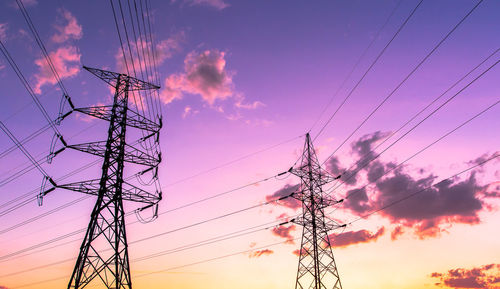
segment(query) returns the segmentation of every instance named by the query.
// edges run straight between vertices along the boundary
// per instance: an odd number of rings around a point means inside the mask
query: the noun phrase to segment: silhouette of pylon
[[[322,186],[338,178],[332,177],[329,173],[322,169],[316,155],[309,133],[306,136],[304,148],[299,167],[292,169],[291,173],[301,178],[301,184],[300,191],[294,194],[293,197],[302,203],[302,215],[292,221],[303,227],[301,246],[299,253],[299,260],[296,284],[295,289],[342,289],[342,286],[333,254],[328,234],[329,231],[337,228],[342,227],[334,221],[325,216],[324,209],[329,206],[339,202],[323,192]]]

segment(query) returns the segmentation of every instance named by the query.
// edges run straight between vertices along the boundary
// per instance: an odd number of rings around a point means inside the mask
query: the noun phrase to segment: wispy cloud
[[[229,7],[229,3],[228,5],[224,0],[181,0],[181,2],[191,6],[199,5],[203,6],[207,6],[215,8],[219,10]],[[174,3],[178,1],[177,0],[173,0],[170,2]]]
[[[117,70],[124,73],[127,73],[127,65],[131,74],[134,70],[139,73],[144,71],[145,73],[146,67],[151,67],[154,60],[158,66],[164,63],[168,59],[172,57],[177,53],[182,50],[182,44],[185,40],[186,36],[186,32],[182,30],[167,38],[157,42],[153,49],[151,41],[145,37],[139,37],[136,41],[131,43],[131,50],[126,50],[127,64],[126,65],[121,48],[118,48],[115,57],[117,65]],[[130,61],[130,53],[132,53],[133,62]],[[155,54],[153,59],[152,50]],[[152,81],[153,79],[148,80]]]
[[[191,115],[194,115],[200,112],[198,110],[194,110],[191,106],[188,105],[187,107],[186,105],[183,111],[182,118],[186,118]]]
[[[6,23],[0,23],[0,40],[4,42],[5,42],[5,41],[7,37],[8,24]]]
[[[263,256],[270,255],[274,253],[274,251],[269,249],[262,249],[264,250],[259,250],[249,253],[249,258],[257,258]]]
[[[83,34],[82,30],[82,26],[78,23],[77,19],[67,10],[63,9],[59,9],[59,13],[62,15],[64,24],[56,24],[54,28],[58,31],[51,38],[53,42],[58,43],[62,43],[68,41],[69,39],[73,39],[77,40],[82,38]]]

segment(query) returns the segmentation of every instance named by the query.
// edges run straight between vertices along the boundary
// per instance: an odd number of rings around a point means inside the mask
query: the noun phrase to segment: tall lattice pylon
[[[302,203],[302,215],[292,221],[304,227],[303,228],[301,247],[299,253],[299,260],[296,284],[295,289],[342,289],[342,286],[333,254],[328,234],[329,231],[342,226],[325,216],[324,208],[339,202],[323,192],[322,186],[336,179],[323,170],[319,163],[309,134],[307,134],[304,148],[301,160],[300,166],[292,170],[292,174],[296,175],[301,178],[301,188],[299,192],[294,194],[293,197]]]
[[[147,132],[151,138],[158,139],[161,123],[157,124],[129,108],[128,103],[129,91],[156,89],[160,87],[126,75],[93,68],[83,67],[88,71],[115,88],[113,105],[82,108],[75,108],[76,111],[108,121],[109,125],[107,140],[67,146],[65,147],[103,157],[102,174],[100,179],[90,180],[61,185],[54,183],[54,187],[46,192],[59,188],[67,189],[97,196],[97,201],[91,214],[91,218],[69,283],[68,288],[84,288],[91,284],[101,286],[97,288],[132,289],[123,204],[123,200],[144,203],[146,207],[157,205],[161,198],[161,192],[157,189],[153,194],[127,182],[123,177],[124,166],[125,162],[137,164],[147,167],[143,172],[157,169],[162,157],[148,149],[146,152],[126,143],[126,136],[127,127],[133,127]]]

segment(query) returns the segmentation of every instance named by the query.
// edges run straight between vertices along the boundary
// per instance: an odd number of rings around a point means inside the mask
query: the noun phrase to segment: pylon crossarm
[[[157,133],[161,129],[161,125],[156,123],[132,110],[128,108],[127,115],[127,126],[136,128],[148,131],[153,133]],[[75,111],[104,120],[109,121],[111,120],[112,112],[112,106],[91,106],[93,107],[75,108]]]
[[[146,191],[133,185],[123,181],[123,184],[121,196],[123,200],[130,201],[145,203],[150,204],[154,204],[161,200],[161,195],[158,193],[154,194]],[[60,188],[83,193],[96,196],[99,194],[100,184],[100,179],[93,179],[95,180],[90,180],[71,183],[67,184],[59,185],[56,187]]]
[[[152,167],[157,166],[160,161],[160,159],[152,156],[134,147],[129,145],[125,145],[127,150],[124,153],[124,161],[128,162]],[[98,156],[104,157],[106,150],[106,141],[98,141],[96,142],[92,142],[79,144],[69,145],[66,147],[91,154]]]
[[[148,90],[155,89],[159,89],[160,87],[156,85],[149,83],[127,75],[109,71],[83,66],[83,68],[90,72],[107,83],[113,87],[117,86],[118,79],[121,79],[123,81],[127,81],[128,83],[126,90],[129,91]]]
[[[312,174],[315,183],[320,186],[331,182],[337,179],[338,179],[338,177],[334,177],[325,171],[321,172],[311,172],[311,175],[309,171],[300,167],[301,168],[294,169],[290,172],[293,174],[299,177],[300,178],[309,178]]]
[[[92,116],[98,118],[105,120],[110,120],[112,106],[110,105],[105,105],[103,106],[96,106],[80,108],[75,108],[75,111]]]
[[[126,200],[144,203],[151,205],[157,204],[161,199],[161,193],[151,193],[144,190],[126,182],[124,182],[123,185],[123,193],[122,191],[123,199]]]

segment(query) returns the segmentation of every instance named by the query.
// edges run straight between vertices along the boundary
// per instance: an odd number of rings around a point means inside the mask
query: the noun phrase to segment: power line
[[[39,171],[42,175],[53,183],[52,179],[51,178],[48,174],[40,165],[31,155],[24,147],[4,124],[4,123],[0,121],[0,127],[4,132],[17,147],[32,163]]]
[[[184,245],[174,248],[158,252],[133,259],[132,261],[137,262],[159,257],[166,255],[175,253],[200,247],[232,239],[251,234],[262,231],[267,230],[271,228],[283,225],[289,222],[281,222],[288,218],[281,218],[276,220],[262,224],[235,231],[200,241]],[[0,275],[0,278],[8,277],[36,270],[42,269],[74,260],[74,258],[69,258],[38,266],[33,267],[19,271],[8,273],[9,274]],[[273,226],[270,225],[280,223]]]
[[[363,188],[367,187],[370,183],[374,183],[375,182],[384,176],[398,168],[411,159],[426,150],[430,147],[443,139],[456,131],[470,122],[486,112],[492,108],[500,103],[500,100],[497,100],[497,101],[487,107],[481,111],[470,118],[463,122],[459,125],[429,144],[412,155],[397,165],[388,170],[374,181],[368,183],[361,188]],[[356,191],[348,195],[344,198],[348,199],[349,198],[356,193],[360,191]],[[337,189],[339,187],[337,187],[333,189]]]
[[[389,149],[415,129],[437,112],[439,110],[451,101],[476,81],[498,64],[500,60],[497,60],[494,64],[490,66],[461,89],[456,93],[436,108],[397,139],[375,156],[368,160],[362,165],[358,166],[350,175],[347,179],[340,181],[344,184],[353,177],[361,170],[374,160],[376,159],[382,154]],[[485,112],[493,106],[489,106],[486,110],[481,111],[481,112],[465,122],[458,127],[460,127],[471,121],[478,116]],[[374,149],[369,152],[374,153]],[[495,106],[498,102],[492,105]],[[417,115],[421,113],[421,110]],[[411,119],[413,119],[417,116],[415,116]],[[339,187],[339,184],[335,189]],[[441,94],[438,98],[442,96]]]
[[[323,163],[323,164],[329,159],[350,139],[371,117],[398,89],[413,75],[413,73],[417,71],[421,66],[449,37],[473,12],[484,0],[481,0],[462,18],[432,49],[405,77],[383,100],[383,101],[376,106],[372,111],[358,126],[334,151]]]
[[[127,243],[131,245],[163,236],[194,227],[241,213],[250,210],[283,200],[287,198],[291,197],[291,193],[290,195],[278,198],[262,203],[247,207],[218,216],[191,224],[174,229],[166,231],[153,235],[132,241]],[[19,250],[2,256],[0,256],[0,263],[15,256],[26,252],[32,250],[37,249],[44,246],[61,240],[75,235],[85,231],[85,227],[84,229],[77,230],[41,243],[25,248]],[[173,211],[174,209],[161,213],[165,214]],[[182,208],[186,206],[182,206],[178,208]],[[131,215],[128,212],[127,215]]]
[[[59,139],[62,143],[62,144],[66,146],[66,143],[63,138],[62,135],[57,128],[40,101],[34,92],[32,88],[23,74],[13,59],[1,40],[0,41],[0,49],[7,60],[9,64],[15,72],[17,76],[37,106],[48,123],[51,127],[55,134]]]
[[[196,174],[166,185],[161,187],[162,189],[193,178],[204,174],[223,167],[227,166],[236,162],[261,153],[270,150],[274,148],[292,141],[303,136],[300,136],[289,139],[268,147],[237,158],[231,161],[222,164],[212,168],[200,172]],[[277,177],[283,175],[283,173],[279,173],[244,185],[230,190],[201,199],[181,206],[168,211],[169,212],[194,205],[212,199],[234,192],[239,190]],[[19,200],[19,197],[11,201],[0,205],[0,208],[4,207],[11,204],[11,203]],[[27,204],[33,200],[29,199],[14,209],[17,209]],[[22,196],[23,197],[30,195],[39,191],[36,189]],[[14,210],[7,210],[9,211],[0,212],[0,217]],[[70,174],[73,175],[81,171],[77,169]],[[127,178],[127,181],[134,177],[139,175],[135,174]],[[100,160],[95,160],[97,161],[92,162],[90,166],[97,164]],[[66,178],[56,179],[58,181]]]
[[[283,173],[281,173],[273,176],[261,179],[230,190],[220,193],[195,201],[191,202],[169,210],[160,213],[157,215],[163,215],[169,213],[207,201],[242,189],[248,187],[253,186],[259,183],[267,181]],[[29,247],[29,250],[24,249],[17,251],[13,253],[8,256],[0,256],[0,262],[3,262],[4,259],[23,253],[30,250],[36,249],[55,242],[61,240],[60,236],[38,244],[33,246]],[[64,238],[70,237],[81,232],[86,229],[81,229],[72,232],[68,234],[66,234]],[[136,212],[136,210],[126,213],[127,216],[132,214]],[[254,208],[253,205],[251,208],[247,208],[242,210],[241,212]],[[51,214],[56,212],[60,210],[53,210],[50,214]],[[232,212],[227,216],[232,215],[237,213]],[[138,223],[140,221],[138,220],[130,224]],[[23,226],[24,224],[19,226],[16,224],[16,228]],[[33,218],[33,221],[35,221],[39,218]],[[262,204],[255,206],[255,207],[262,206]],[[27,201],[31,203],[31,199]],[[220,216],[215,219],[220,219]],[[24,202],[23,206],[26,204]]]
[[[286,144],[301,138],[305,136],[302,133],[301,135],[291,138],[270,146],[250,153],[239,157],[224,163],[208,169],[204,170],[192,175],[178,180],[168,184],[167,184],[161,188],[164,188],[169,187],[186,181],[199,176],[221,168],[232,164],[245,159],[270,150],[282,145]]]
[[[420,0],[418,4],[414,8],[402,24],[401,24],[396,32],[370,65],[359,80],[357,82],[334,112],[316,135],[313,140],[314,142],[318,138],[340,109],[341,109],[348,99],[357,88],[381,57],[385,52],[390,45],[399,34],[420,6],[424,0]]]
[[[356,166],[360,166],[361,161],[366,159],[378,148],[387,141],[393,136],[395,135],[415,119],[422,113],[430,107],[461,82],[473,72],[482,65],[493,56],[500,50],[500,47],[484,59],[477,65],[469,71],[452,85],[442,93],[414,115],[407,121],[403,124],[396,130],[394,131],[382,141],[379,143],[372,149],[367,153],[361,157],[358,161],[351,165],[343,174],[344,176],[348,172],[350,172],[352,168]],[[344,183],[354,176],[351,174],[348,179],[343,180],[342,178],[338,180]]]
[[[284,241],[270,244],[264,246],[229,254],[196,262],[160,270],[142,274],[135,276],[135,278],[138,278],[154,274],[162,273],[164,272],[182,268],[200,264],[209,262],[226,258],[233,256],[244,254],[254,251],[263,249],[275,246],[289,242],[289,240]],[[15,287],[17,288],[21,288],[30,286],[37,285],[53,281],[60,280],[66,278],[66,275],[49,279],[35,282]],[[298,238],[291,240],[297,240]]]
[[[309,133],[317,124],[326,111],[330,106],[335,98],[343,87],[344,87],[348,80],[352,75],[361,62],[361,61],[365,56],[368,51],[372,46],[378,38],[380,34],[384,29],[402,2],[402,0],[400,0],[392,10],[381,27],[379,29],[369,44],[358,58],[354,65],[348,74],[344,79],[341,84],[337,89],[327,104],[323,109],[313,124],[308,131]],[[326,125],[332,120],[330,119],[324,126],[322,129],[323,130]],[[384,51],[383,49],[382,55]],[[334,116],[330,117],[333,118]],[[315,138],[316,139],[317,135]]]
[[[52,73],[58,84],[60,88],[63,93],[63,97],[69,104],[72,110],[75,108],[68,93],[48,53],[37,31],[35,26],[32,21],[24,5],[21,0],[16,0],[18,6],[27,24],[44,56],[44,57],[48,64]],[[60,117],[64,113],[60,110]]]

